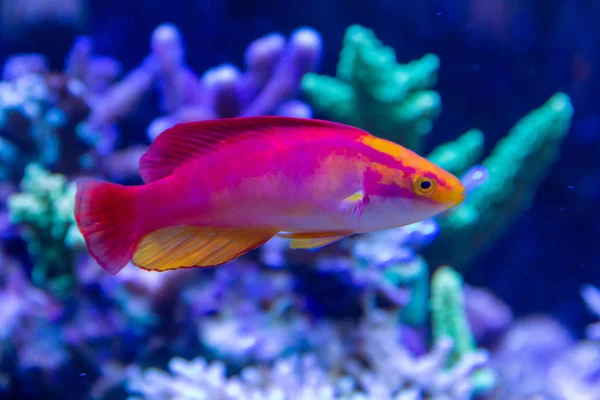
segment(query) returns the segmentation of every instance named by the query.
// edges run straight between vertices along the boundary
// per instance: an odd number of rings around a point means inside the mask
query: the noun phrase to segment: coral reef
[[[25,58],[14,58],[8,61],[4,73],[8,80],[0,84],[0,141],[0,180],[17,182],[22,176],[25,166],[32,161],[40,162],[44,166],[53,166],[60,163],[59,169],[72,167],[73,162],[79,155],[80,146],[74,145],[75,140],[73,136],[67,137],[66,132],[73,133],[67,126],[71,119],[79,119],[87,110],[86,105],[73,96],[68,92],[62,91],[61,82],[32,73],[24,74],[17,63],[22,62],[30,67],[39,62],[44,68],[43,59],[31,56]]]
[[[438,341],[445,337],[449,338],[453,341],[454,345],[449,364],[451,366],[476,352],[474,340],[464,309],[464,297],[462,289],[462,277],[449,267],[440,267],[435,273],[432,279],[431,311],[434,340]],[[487,368],[475,372],[473,377],[474,393],[486,393],[495,386],[495,373]]]
[[[122,67],[115,59],[94,54],[92,38],[82,36],[76,39],[66,59],[64,72],[50,72],[44,57],[38,54],[17,55],[8,59],[4,68],[4,81],[0,86],[0,180],[8,183],[7,194],[15,190],[15,183],[22,179],[21,191],[29,191],[37,185],[31,179],[42,179],[40,167],[30,167],[28,176],[23,177],[26,166],[33,163],[63,176],[52,174],[56,194],[36,192],[14,195],[9,199],[10,211],[0,207],[0,214],[11,213],[13,223],[24,225],[30,254],[36,259],[33,270],[34,282],[41,284],[49,277],[64,278],[63,289],[69,287],[77,248],[71,243],[72,231],[64,241],[65,232],[59,232],[63,223],[52,209],[61,191],[60,212],[72,213],[74,189],[61,189],[68,179],[91,175],[120,180],[138,176],[137,163],[146,146],[140,145],[117,151],[119,140],[119,122],[134,112],[144,96],[155,86],[161,97],[160,108],[170,115],[156,119],[149,127],[150,139],[171,124],[191,119],[204,119],[243,115],[277,114],[311,117],[309,107],[294,98],[302,76],[316,67],[321,54],[321,39],[317,32],[309,28],[295,30],[287,42],[282,35],[275,33],[251,42],[246,53],[247,70],[243,75],[232,65],[217,66],[199,77],[185,64],[185,48],[179,30],[172,24],[162,24],[154,30],[151,40],[151,52],[142,63],[120,79]],[[45,207],[31,208],[33,204]]]
[[[154,30],[150,43],[151,51],[141,64],[123,76],[121,63],[111,58],[93,53],[93,39],[85,36],[76,39],[65,62],[65,69],[61,72],[49,71],[45,57],[39,54],[25,54],[13,56],[6,61],[0,88],[0,131],[4,134],[0,146],[0,156],[4,168],[16,169],[36,160],[51,170],[71,176],[83,172],[104,173],[113,178],[118,177],[112,169],[104,171],[118,142],[118,122],[133,113],[145,94],[155,86],[161,96],[160,109],[169,115],[157,119],[147,128],[150,139],[169,126],[182,121],[271,114],[310,117],[312,112],[308,106],[295,98],[302,76],[316,68],[321,57],[322,45],[320,35],[311,28],[298,28],[287,41],[281,34],[274,33],[258,39],[249,45],[245,57],[247,69],[243,74],[234,65],[226,64],[215,67],[198,76],[185,62],[185,46],[179,30],[173,24],[162,24]],[[1,171],[0,176],[18,180],[21,175],[16,171]],[[120,172],[133,173],[130,169]],[[21,134],[27,129],[28,135]]]
[[[487,249],[497,237],[508,230],[512,224],[531,205],[537,189],[549,169],[559,156],[560,147],[570,127],[573,110],[569,97],[563,93],[557,93],[542,106],[521,119],[496,146],[491,153],[482,163],[488,172],[488,180],[471,193],[463,203],[438,219],[440,226],[440,237],[426,251],[426,259],[435,264],[446,263],[463,268],[469,265],[476,256]]]
[[[372,368],[366,371],[356,360],[344,359],[347,371],[339,373],[325,371],[319,364],[318,356],[312,355],[294,356],[277,361],[272,367],[262,366],[251,366],[244,368],[238,376],[227,378],[225,365],[220,362],[207,363],[204,359],[198,358],[188,361],[176,357],[168,363],[171,374],[155,369],[141,371],[137,368],[129,369],[127,387],[132,399],[198,399],[209,398],[217,400],[250,399],[264,400],[276,397],[283,399],[324,399],[355,400],[418,399],[424,397],[430,399],[471,399],[470,373],[486,362],[487,358],[483,353],[465,358],[451,370],[445,370],[444,364],[452,348],[452,341],[440,341],[429,354],[414,359],[395,339],[396,323],[389,324],[385,315],[374,316],[361,328],[366,332],[363,352]]]
[[[246,51],[244,69],[226,63],[198,75],[187,63],[183,36],[173,24],[162,24],[152,32],[149,55],[126,75],[118,61],[95,54],[91,37],[77,37],[61,72],[50,71],[44,56],[32,54],[12,56],[6,63],[0,89],[0,238],[14,240],[15,230],[27,244],[30,260],[8,251],[0,253],[0,390],[13,398],[39,398],[51,393],[58,398],[234,399],[343,399],[350,400],[514,398],[593,399],[600,396],[598,324],[589,325],[588,340],[577,341],[560,323],[550,317],[530,316],[515,318],[510,308],[487,289],[466,285],[458,271],[466,267],[530,205],[536,189],[558,154],[574,113],[569,98],[561,92],[521,120],[484,160],[484,134],[476,128],[436,148],[427,158],[459,176],[470,196],[462,205],[433,219],[391,230],[355,236],[315,252],[289,251],[285,239],[275,238],[256,251],[218,268],[153,274],[128,266],[112,278],[81,250],[81,238],[73,222],[74,183],[81,177],[96,176],[116,181],[137,180],[137,163],[146,143],[124,148],[122,122],[135,117],[147,94],[156,89],[160,99],[151,123],[140,136],[152,141],[163,129],[181,121],[255,115],[289,115],[312,118],[312,107],[327,118],[355,125],[421,152],[442,106],[435,88],[440,60],[433,54],[399,65],[394,50],[383,45],[370,30],[354,25],[347,30],[335,78],[314,74],[323,50],[320,34],[309,28],[298,28],[287,38],[275,32],[251,42]],[[591,312],[600,315],[598,290],[590,285],[581,290]],[[310,105],[297,98],[304,93]]]
[[[27,243],[29,252],[35,260],[31,276],[33,282],[37,285],[46,287],[56,294],[67,295],[73,288],[73,279],[75,264],[74,249],[84,249],[83,238],[75,223],[73,212],[75,193],[75,185],[68,182],[64,176],[59,174],[50,174],[38,164],[29,164],[25,170],[25,175],[20,184],[20,193],[10,196],[8,200],[8,209],[11,221],[22,226],[23,236]]]

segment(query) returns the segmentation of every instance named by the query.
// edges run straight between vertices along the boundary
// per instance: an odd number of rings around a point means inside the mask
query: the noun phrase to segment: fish
[[[358,233],[366,233],[412,224],[432,217],[461,203],[465,197],[465,188],[457,177],[403,146],[373,135],[357,127],[324,120],[270,116],[208,120],[181,123],[163,131],[140,158],[139,167],[143,185],[126,185],[94,179],[80,180],[76,186],[74,213],[77,225],[84,238],[89,255],[109,274],[115,275],[129,263],[146,270],[162,272],[182,268],[219,266],[261,246],[275,236],[289,238],[291,249],[318,249]]]

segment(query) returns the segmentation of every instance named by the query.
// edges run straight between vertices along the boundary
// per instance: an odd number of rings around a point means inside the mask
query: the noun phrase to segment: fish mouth
[[[461,203],[465,200],[466,196],[466,191],[464,188],[458,195],[456,201],[455,200],[455,205],[457,205]]]

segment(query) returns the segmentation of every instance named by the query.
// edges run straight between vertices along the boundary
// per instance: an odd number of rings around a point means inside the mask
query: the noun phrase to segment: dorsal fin
[[[165,177],[173,173],[176,168],[183,165],[199,156],[213,151],[218,147],[228,143],[262,135],[285,134],[292,130],[305,129],[335,129],[341,132],[366,133],[357,128],[333,122],[311,119],[269,116],[253,117],[233,118],[181,123],[166,130],[158,136],[144,155],[140,158],[140,174],[145,184]]]

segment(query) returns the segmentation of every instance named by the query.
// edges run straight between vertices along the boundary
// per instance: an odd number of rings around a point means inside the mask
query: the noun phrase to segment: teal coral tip
[[[450,337],[453,341],[454,345],[452,357],[452,365],[459,360],[462,355],[471,352],[475,351],[475,342],[465,315],[464,308],[464,300],[462,292],[462,277],[450,267],[439,267],[433,275],[431,285],[431,296],[430,305],[432,316],[433,339],[437,341],[444,337]]]
[[[424,259],[419,256],[408,262],[400,262],[395,265],[393,264],[384,270],[383,275],[385,280],[397,287],[407,287],[410,291],[410,299],[400,312],[400,320],[407,325],[420,326],[425,323],[428,315],[428,310],[427,306],[429,295],[429,273],[427,264]]]
[[[75,223],[73,212],[75,196],[75,186],[67,180],[65,176],[58,174],[51,174],[38,164],[33,163],[26,166],[24,177],[20,184],[21,192],[11,195],[8,200],[8,208],[11,221],[22,226],[24,237],[27,242],[30,255],[34,258],[34,267],[32,273],[32,279],[35,284],[45,285],[60,294],[65,294],[72,285],[74,263],[74,250],[83,247],[83,239]]]
[[[433,122],[441,114],[441,99],[438,93],[430,89],[436,84],[440,62],[437,56],[430,54],[406,64],[398,64],[394,50],[384,45],[377,39],[372,31],[356,24],[347,28],[335,78],[311,73],[304,75],[301,86],[302,90],[316,111],[324,115],[329,119],[359,127],[377,135],[406,146],[418,152],[422,149],[424,139],[433,127]]]
[[[448,369],[458,363],[464,357],[478,351],[465,311],[462,276],[450,267],[444,266],[437,269],[433,275],[431,283],[431,292],[430,305],[432,322],[433,338],[437,342],[444,338],[451,338],[454,345],[448,365]],[[476,370],[472,377],[473,395],[482,395],[493,389],[496,383],[496,375],[494,371],[487,368]]]
[[[427,157],[430,161],[455,175],[459,176],[466,172],[470,167],[476,163],[483,154],[484,146],[484,135],[480,130],[472,129],[465,133],[457,139],[439,146]]]
[[[505,138],[500,141],[482,164],[488,171],[488,180],[472,192],[463,203],[438,219],[440,226],[440,236],[427,250],[425,255],[429,263],[434,265],[451,264],[458,268],[464,269],[499,236],[508,230],[513,222],[531,205],[538,187],[554,162],[558,159],[561,145],[570,128],[573,112],[573,107],[569,97],[563,93],[557,93],[538,109],[533,111],[516,123]]]

